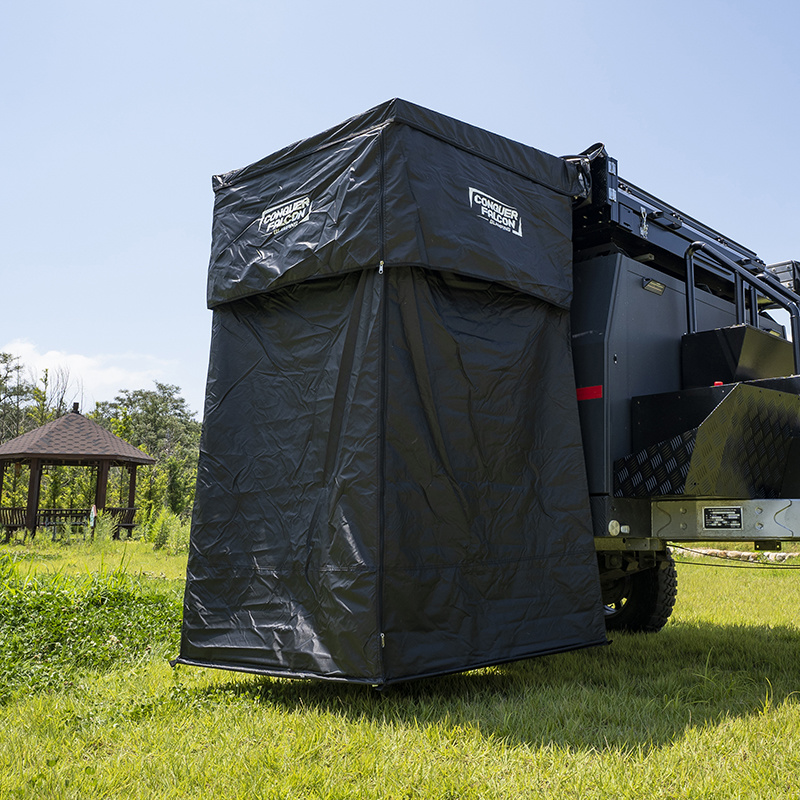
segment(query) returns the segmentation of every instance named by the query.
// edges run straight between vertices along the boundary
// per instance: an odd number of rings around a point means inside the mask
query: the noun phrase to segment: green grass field
[[[379,693],[367,688],[316,682],[276,680],[187,667],[171,669],[166,661],[177,653],[184,557],[167,555],[142,542],[0,547],[0,798],[651,798],[800,798],[800,571],[716,568],[679,560],[679,598],[672,620],[659,635],[613,635],[613,645],[453,676],[410,683]]]

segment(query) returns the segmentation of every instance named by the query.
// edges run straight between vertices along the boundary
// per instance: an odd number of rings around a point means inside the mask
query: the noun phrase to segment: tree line
[[[183,517],[188,516],[193,503],[201,426],[181,395],[179,387],[156,381],[153,389],[120,390],[113,401],[99,402],[84,415],[155,459],[155,466],[141,469],[137,483],[136,502],[140,522],[148,522],[164,509]],[[32,378],[16,356],[0,352],[0,444],[37,428],[69,412],[81,393],[66,370],[45,371],[37,378]],[[94,503],[95,472],[85,467],[49,466],[43,476],[40,504],[41,508],[88,508]],[[4,506],[25,506],[29,481],[25,465],[6,470],[2,493]],[[108,492],[108,506],[117,505],[117,492],[121,506],[127,505],[127,474],[122,468],[112,468]]]

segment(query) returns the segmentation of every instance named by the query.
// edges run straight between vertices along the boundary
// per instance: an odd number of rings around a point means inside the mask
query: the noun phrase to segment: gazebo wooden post
[[[0,507],[2,504],[2,498],[4,485],[5,473],[7,462],[3,459],[0,463]],[[13,528],[9,527],[6,530],[5,536],[3,540],[6,543],[10,542]]]
[[[95,505],[98,511],[104,509],[106,503],[109,468],[109,461],[105,460],[99,462],[97,476],[97,482],[95,496]]]
[[[42,463],[40,459],[35,458],[30,461],[30,474],[26,513],[26,528],[30,531],[32,539],[35,535],[37,526],[37,515],[40,496],[40,492],[42,472]]]
[[[128,465],[129,478],[128,505],[129,508],[134,508],[135,506],[136,485],[137,465],[134,463]]]

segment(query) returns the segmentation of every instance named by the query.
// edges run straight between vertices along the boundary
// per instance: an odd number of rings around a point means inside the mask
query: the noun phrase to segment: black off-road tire
[[[674,560],[670,554],[655,567],[619,578],[603,592],[606,630],[620,630],[632,632],[658,632],[664,627],[672,612],[677,596],[677,575]]]

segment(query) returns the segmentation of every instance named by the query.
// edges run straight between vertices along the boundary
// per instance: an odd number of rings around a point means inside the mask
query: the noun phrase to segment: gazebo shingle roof
[[[75,410],[38,428],[0,445],[0,461],[9,461],[39,458],[47,460],[80,461],[102,460],[145,465],[155,464],[153,458],[111,433],[95,422]]]

